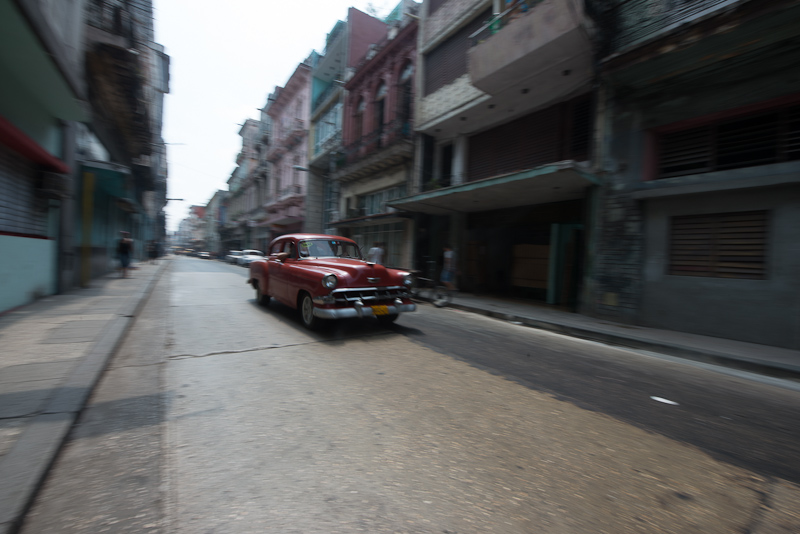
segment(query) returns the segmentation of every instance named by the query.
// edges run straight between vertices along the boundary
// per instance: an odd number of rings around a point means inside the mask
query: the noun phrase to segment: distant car
[[[226,257],[226,261],[229,263],[234,264],[238,264],[237,259],[242,256],[242,251],[236,250],[231,250],[227,256]]]
[[[242,250],[242,256],[237,258],[237,263],[242,266],[247,266],[253,261],[265,258],[264,257],[264,253],[262,251],[250,249]]]
[[[264,306],[273,298],[299,311],[303,324],[310,329],[317,327],[321,320],[332,319],[375,317],[382,323],[389,324],[396,320],[400,313],[416,311],[416,305],[411,301],[410,292],[413,278],[410,272],[390,268],[364,260],[357,244],[348,238],[318,234],[289,234],[277,238],[270,243],[267,257],[250,263],[248,283],[255,289],[257,302]]]
[[[200,258],[203,259],[211,259],[211,256],[209,252],[200,252],[196,255]]]

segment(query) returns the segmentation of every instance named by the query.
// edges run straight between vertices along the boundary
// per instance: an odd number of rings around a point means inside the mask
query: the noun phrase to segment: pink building
[[[305,204],[308,176],[307,170],[308,160],[307,142],[311,91],[311,68],[308,59],[298,66],[283,88],[277,87],[275,91],[276,96],[267,113],[272,120],[272,136],[267,158],[272,168],[270,184],[268,184],[267,221],[271,228],[273,237],[292,232],[303,231],[305,226]]]
[[[417,21],[404,12],[399,20],[394,21],[386,37],[372,47],[345,85],[347,93],[344,104],[343,144],[344,158],[343,165],[332,175],[340,186],[339,219],[331,223],[338,233],[353,238],[365,251],[377,242],[382,243],[385,253],[384,261],[388,266],[408,268],[412,266],[413,221],[388,205],[394,200],[406,196],[414,168],[413,116],[415,63],[417,59]],[[417,7],[411,4],[409,11]]]

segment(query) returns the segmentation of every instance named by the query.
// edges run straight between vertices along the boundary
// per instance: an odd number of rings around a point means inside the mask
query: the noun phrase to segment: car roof
[[[321,234],[301,233],[295,233],[293,234],[287,234],[276,237],[272,242],[288,238],[297,240],[304,239],[330,239],[346,241],[355,243],[355,241],[350,238],[334,235]]]

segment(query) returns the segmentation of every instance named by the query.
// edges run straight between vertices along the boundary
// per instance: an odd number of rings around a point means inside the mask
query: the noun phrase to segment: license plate
[[[380,306],[372,306],[373,314],[376,316],[388,315],[389,311],[388,306],[382,305],[378,305]]]

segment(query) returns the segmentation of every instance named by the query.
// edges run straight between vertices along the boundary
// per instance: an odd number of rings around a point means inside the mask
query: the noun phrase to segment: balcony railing
[[[346,146],[344,150],[346,164],[354,163],[383,149],[391,146],[403,140],[411,139],[413,129],[412,129],[410,121],[397,119],[388,123],[382,128],[363,136],[357,141]]]
[[[481,28],[469,36],[472,46],[482,43],[505,27],[512,23],[520,17],[526,15],[529,11],[544,0],[522,0],[517,2],[511,7],[487,21]]]
[[[281,138],[281,145],[287,148],[291,148],[299,142],[305,134],[305,123],[302,119],[296,118],[288,122],[288,124],[284,126],[283,136]]]
[[[291,196],[298,195],[302,194],[302,186],[298,184],[293,184],[283,188],[280,192],[280,198],[283,199]]]
[[[334,132],[330,135],[319,142],[315,143],[314,148],[313,157],[316,157],[324,153],[332,150],[336,148],[340,145],[341,141],[341,129]]]

